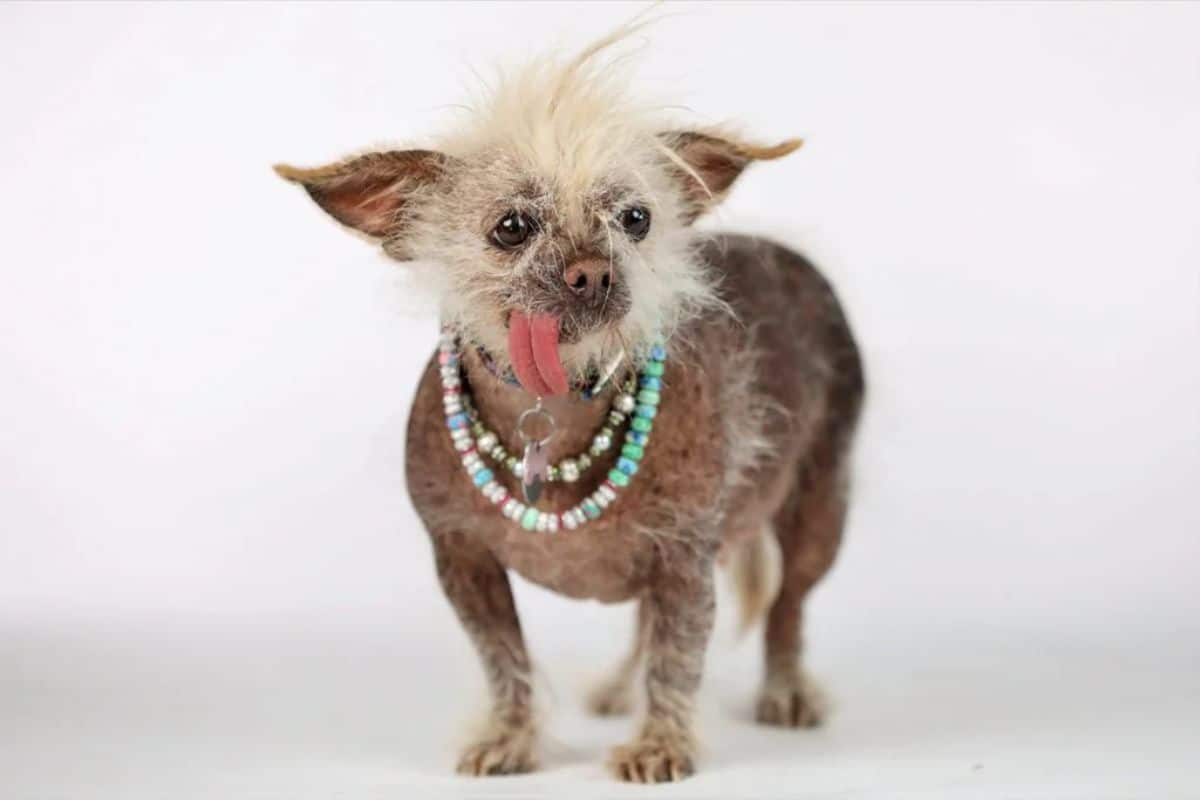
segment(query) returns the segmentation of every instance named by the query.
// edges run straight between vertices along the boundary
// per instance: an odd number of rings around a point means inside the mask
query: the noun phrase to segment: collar
[[[615,378],[625,360],[625,353],[621,352],[604,371],[592,367],[585,376],[571,380],[570,391],[586,401],[590,401],[600,394]],[[477,354],[487,370],[496,378],[509,385],[520,388],[520,383],[511,368],[502,369],[488,351],[480,345],[476,347]]]

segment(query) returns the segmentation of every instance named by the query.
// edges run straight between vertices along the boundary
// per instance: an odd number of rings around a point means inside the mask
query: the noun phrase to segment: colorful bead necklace
[[[636,410],[636,381],[631,377],[622,387],[621,391],[615,398],[606,420],[594,436],[588,449],[575,456],[564,458],[557,464],[548,466],[546,480],[552,482],[575,482],[592,465],[593,459],[601,457],[612,447],[616,429],[620,427],[628,415]],[[519,478],[524,478],[524,461],[514,454],[510,454],[500,442],[499,436],[484,425],[472,403],[464,396],[464,408],[471,421],[471,429],[476,441],[477,450]]]
[[[635,475],[648,443],[661,395],[666,350],[659,344],[653,347],[634,387],[627,383],[615,399],[609,422],[593,440],[591,452],[598,457],[609,448],[617,426],[632,412],[618,461],[595,491],[578,504],[562,512],[543,511],[535,508],[536,492],[528,505],[510,495],[483,460],[483,452],[496,459],[516,474],[522,471],[507,464],[510,457],[517,468],[523,464],[504,452],[504,461],[497,458],[498,437],[484,428],[465,388],[456,338],[452,332],[443,331],[439,345],[439,362],[447,427],[467,474],[483,496],[496,506],[504,517],[521,525],[526,530],[553,534],[561,529],[574,530],[601,516]],[[557,478],[548,478],[555,468],[546,469],[548,479],[570,480],[563,474],[565,461],[556,468]],[[539,404],[525,413],[546,413],[542,408]],[[585,454],[572,460],[576,467]],[[493,444],[489,450],[480,444]],[[540,448],[545,440],[534,445]],[[527,500],[531,495],[526,487]]]

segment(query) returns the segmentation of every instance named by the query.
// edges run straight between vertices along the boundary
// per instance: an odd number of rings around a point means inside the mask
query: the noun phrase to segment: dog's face
[[[484,112],[434,150],[402,150],[367,154],[313,171],[277,166],[279,174],[303,185],[316,202],[338,221],[381,242],[385,251],[398,261],[419,260],[436,265],[443,317],[469,341],[484,346],[503,364],[507,359],[529,393],[543,395],[565,393],[569,379],[625,350],[635,357],[653,338],[670,332],[679,322],[714,299],[713,280],[692,256],[688,225],[723,196],[749,161],[782,156],[800,145],[793,140],[772,148],[752,147],[715,134],[663,131],[578,62],[561,69],[531,69],[495,93]]]

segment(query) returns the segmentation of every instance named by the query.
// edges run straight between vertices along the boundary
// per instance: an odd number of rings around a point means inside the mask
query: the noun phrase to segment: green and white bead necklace
[[[547,533],[576,529],[601,516],[636,474],[645,452],[661,395],[666,349],[655,344],[636,382],[629,381],[618,392],[606,424],[594,438],[589,452],[550,467],[538,458],[548,439],[529,440],[522,428],[528,415],[540,414],[550,417],[539,403],[524,413],[518,424],[518,434],[527,441],[524,460],[518,460],[503,449],[497,436],[483,426],[464,386],[456,338],[451,331],[442,331],[439,347],[439,363],[447,428],[465,469],[475,486],[508,519],[518,523],[526,530]],[[600,457],[611,447],[617,430],[630,414],[629,425],[617,462],[594,492],[578,504],[562,512],[541,511],[534,506],[544,480],[574,481],[591,463],[591,457]],[[522,479],[526,504],[511,495],[483,460],[487,455]]]
[[[546,480],[550,482],[575,482],[589,469],[595,459],[602,456],[611,449],[618,429],[624,422],[628,415],[636,410],[636,380],[632,377],[627,380],[614,400],[605,423],[594,436],[588,450],[573,457],[564,458],[557,464],[548,466]],[[498,465],[507,468],[515,477],[524,478],[524,460],[515,454],[510,454],[500,442],[499,436],[487,428],[479,418],[478,410],[464,397],[464,407],[471,421],[471,431],[475,437],[477,450]]]

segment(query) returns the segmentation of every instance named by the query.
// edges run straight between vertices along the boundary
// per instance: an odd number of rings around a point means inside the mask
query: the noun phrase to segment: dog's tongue
[[[509,354],[518,380],[528,393],[538,396],[550,396],[568,393],[568,381],[558,353],[559,331],[559,320],[557,316],[541,314],[529,316],[519,311],[512,311],[509,322]]]

